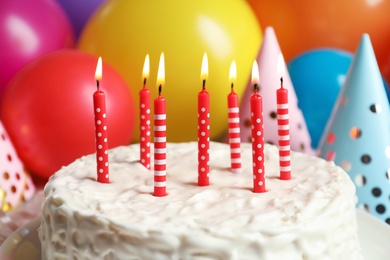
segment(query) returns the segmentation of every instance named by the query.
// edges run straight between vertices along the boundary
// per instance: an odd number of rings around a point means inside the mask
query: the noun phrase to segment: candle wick
[[[283,77],[281,77],[280,80],[281,84],[281,88],[283,88]]]
[[[161,97],[162,87],[161,83],[158,88],[158,92],[160,98]]]
[[[145,77],[143,81],[144,87],[145,89],[146,87],[147,78]]]
[[[96,80],[97,90],[99,90],[100,85],[100,81],[98,80]]]
[[[258,83],[254,84],[254,92],[257,93],[258,91],[258,84],[256,84]]]
[[[231,83],[231,91],[233,94],[234,90],[234,83]]]
[[[206,90],[206,79],[203,79],[202,86],[202,90]]]

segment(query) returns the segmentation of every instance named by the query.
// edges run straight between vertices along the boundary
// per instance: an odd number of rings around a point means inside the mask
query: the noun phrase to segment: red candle
[[[228,100],[228,130],[230,150],[231,166],[231,171],[235,173],[241,172],[241,156],[240,141],[241,143],[240,134],[239,106],[238,95],[234,91],[234,82],[236,78],[236,65],[235,61],[233,61],[230,68],[230,71],[231,93],[229,93],[227,98]]]
[[[166,102],[165,98],[161,94],[165,79],[164,54],[162,53],[160,57],[157,79],[158,92],[158,97],[154,101],[154,196],[166,196]]]
[[[207,54],[205,53],[203,57],[201,71],[202,89],[198,95],[198,186],[209,186],[209,156],[210,134],[210,98],[209,94],[206,90],[206,81],[208,74],[208,65]]]
[[[150,162],[151,157],[150,153],[151,131],[150,127],[151,123],[150,118],[151,118],[150,103],[150,90],[146,88],[146,83],[149,76],[149,55],[146,55],[143,70],[143,88],[139,91],[140,105],[140,158],[141,164],[143,164],[149,171],[151,167]]]
[[[263,121],[262,96],[258,93],[259,89],[259,71],[258,66],[255,60],[252,67],[252,84],[254,88],[254,92],[250,98],[251,123],[252,147],[253,178],[253,192],[265,192],[266,190],[265,186],[264,153],[264,144]]]
[[[276,94],[277,98],[277,113],[278,135],[279,156],[280,176],[281,180],[291,180],[291,169],[290,146],[289,119],[288,100],[288,90],[283,87],[283,76],[284,68],[285,64],[282,55],[279,56],[278,66],[279,74],[281,75],[280,82],[281,80],[281,85]]]
[[[101,183],[109,183],[108,153],[107,130],[107,118],[105,102],[105,96],[104,92],[100,90],[100,81],[102,78],[102,60],[100,56],[97,63],[95,75],[97,86],[97,90],[93,96],[94,113],[95,119],[95,130],[96,138],[95,136],[96,146],[97,175],[97,181]]]

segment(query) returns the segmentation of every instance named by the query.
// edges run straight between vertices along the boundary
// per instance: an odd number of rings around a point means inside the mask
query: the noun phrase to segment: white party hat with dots
[[[365,208],[368,212],[390,224],[390,131],[390,110],[384,86],[373,48],[368,34],[364,34],[361,39],[359,47],[351,64],[345,81],[340,92],[320,142],[319,149],[320,155],[327,160],[332,160],[346,171],[354,182],[357,189],[358,207]]]
[[[263,99],[264,127],[264,141],[267,143],[278,144],[278,130],[276,114],[277,105],[276,100],[276,91],[280,86],[280,76],[278,72],[278,62],[282,53],[275,33],[273,27],[266,27],[264,34],[263,42],[258,55],[257,61],[259,66],[260,86],[260,93]],[[311,139],[302,112],[299,108],[296,94],[285,63],[284,64],[283,86],[288,90],[289,104],[290,143],[292,150],[302,152],[309,154],[315,154],[311,146]],[[241,102],[240,113],[240,121],[241,137],[244,142],[249,142],[251,137],[250,114],[249,99],[253,92],[253,88],[250,79]]]
[[[1,121],[0,122],[0,211],[7,212],[17,207],[21,203],[30,199],[35,194],[35,187],[31,178],[25,169],[23,164],[18,156],[10,139]]]

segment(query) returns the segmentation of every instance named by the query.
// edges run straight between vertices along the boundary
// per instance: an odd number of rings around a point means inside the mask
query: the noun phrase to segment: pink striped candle
[[[109,183],[108,151],[107,132],[107,119],[105,101],[105,93],[100,90],[100,81],[102,78],[102,60],[100,56],[97,63],[95,75],[97,86],[97,91],[94,93],[93,98],[94,109],[95,123],[96,145],[96,151],[97,173],[97,181],[101,183]]]
[[[280,80],[281,84],[280,88],[276,91],[277,101],[277,113],[278,135],[279,156],[280,178],[282,180],[291,180],[291,169],[290,146],[289,118],[288,99],[288,90],[283,87],[283,83],[284,63],[283,57],[280,53],[278,64],[278,71],[281,76]]]
[[[140,105],[140,158],[141,164],[145,166],[149,171],[151,167],[150,163],[151,157],[150,151],[151,137],[150,117],[151,119],[150,104],[150,90],[146,88],[146,83],[149,76],[149,55],[146,55],[145,61],[143,69],[143,88],[139,91]]]
[[[154,196],[160,196],[158,197],[166,196],[166,101],[161,94],[164,83],[165,78],[164,57],[163,52],[160,57],[160,61],[158,70],[157,83],[158,88],[159,92],[158,97],[154,101],[154,167]]]
[[[207,54],[205,53],[203,57],[201,71],[202,89],[198,95],[198,186],[209,186],[209,157],[210,135],[210,96],[206,89],[206,81],[208,74],[208,67]]]
[[[231,91],[228,95],[227,100],[228,98],[228,130],[230,150],[231,167],[231,171],[235,173],[241,172],[241,155],[240,142],[241,142],[240,133],[239,107],[238,96],[234,91],[234,82],[236,78],[236,64],[234,60],[231,65],[229,75],[231,83]]]
[[[253,178],[253,192],[257,193],[266,191],[265,184],[264,154],[263,114],[262,101],[262,96],[258,93],[259,83],[259,71],[258,66],[256,60],[252,67],[252,84],[254,88],[254,92],[250,98],[251,123],[252,147]]]

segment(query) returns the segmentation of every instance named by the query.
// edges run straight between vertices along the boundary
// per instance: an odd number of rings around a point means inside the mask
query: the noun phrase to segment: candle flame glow
[[[282,53],[280,53],[278,59],[277,67],[278,71],[278,75],[281,79],[284,76],[285,72],[285,63]]]
[[[149,55],[147,54],[145,58],[143,69],[142,76],[143,79],[147,79],[149,76],[150,70],[150,66]]]
[[[236,80],[237,71],[236,66],[236,64],[234,60],[233,60],[230,67],[229,75],[229,79],[232,84],[234,84]]]
[[[202,60],[201,73],[201,80],[207,80],[208,76],[208,60],[207,55],[205,52]]]
[[[157,87],[162,86],[165,84],[165,62],[164,53],[162,52],[160,56],[159,67],[158,66],[157,83]]]
[[[253,87],[255,84],[259,84],[259,70],[257,61],[256,60],[253,62],[252,69],[252,77],[251,81]]]
[[[99,81],[100,80],[102,79],[102,59],[103,58],[99,57],[97,63],[95,74],[95,80]]]

